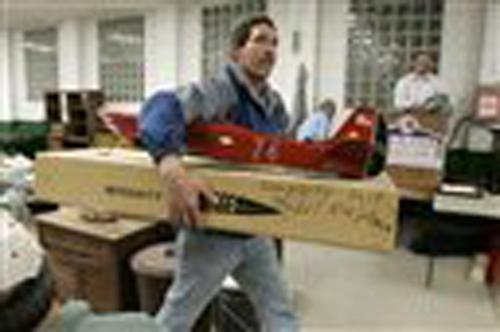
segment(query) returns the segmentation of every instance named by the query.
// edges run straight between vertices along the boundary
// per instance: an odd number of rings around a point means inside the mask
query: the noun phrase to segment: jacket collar
[[[271,89],[268,83],[266,81],[261,92],[259,94],[256,90],[253,85],[251,85],[247,76],[240,65],[234,61],[230,61],[226,66],[227,69],[231,71],[234,75],[236,79],[241,85],[245,87],[252,99],[257,103],[262,106],[263,109],[266,110],[271,106],[272,102],[272,96]]]

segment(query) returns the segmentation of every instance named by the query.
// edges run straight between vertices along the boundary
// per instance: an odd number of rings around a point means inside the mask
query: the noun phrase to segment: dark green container
[[[15,122],[6,122],[0,123],[0,151],[11,155],[19,153],[29,157],[33,158],[36,152],[44,150],[47,148],[47,142],[48,127],[47,123],[39,122],[13,121]]]

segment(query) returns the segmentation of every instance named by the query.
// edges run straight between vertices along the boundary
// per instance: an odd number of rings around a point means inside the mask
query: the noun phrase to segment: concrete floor
[[[437,258],[434,282],[431,288],[426,288],[424,282],[428,259],[401,250],[390,253],[379,253],[349,250],[317,245],[287,242],[285,246],[285,274],[293,294],[294,302],[302,321],[302,332],[397,332],[402,331],[415,332],[419,331],[430,332],[444,331],[463,332],[483,332],[500,331],[500,315],[495,308],[490,292],[481,282],[470,278],[470,260],[461,258]],[[52,327],[39,330],[39,332],[58,331]]]
[[[463,258],[438,258],[432,288],[426,288],[424,283],[428,260],[424,257],[414,255],[405,251],[398,251],[384,254],[297,243],[288,243],[285,249],[287,279],[295,297],[295,304],[300,313],[304,332],[343,331],[355,332],[418,331],[500,331],[500,316],[496,314],[490,293],[483,283],[470,279],[471,260]]]

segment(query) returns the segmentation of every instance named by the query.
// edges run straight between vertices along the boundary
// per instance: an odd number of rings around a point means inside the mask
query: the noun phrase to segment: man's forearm
[[[167,181],[167,183],[171,183],[177,179],[177,178],[185,176],[186,172],[182,166],[182,163],[179,156],[174,154],[164,156],[159,162],[158,165],[158,170],[163,180]]]

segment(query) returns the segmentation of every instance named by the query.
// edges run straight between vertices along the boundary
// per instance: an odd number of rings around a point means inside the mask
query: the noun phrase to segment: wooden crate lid
[[[38,215],[35,217],[38,224],[52,226],[57,228],[70,230],[82,234],[110,241],[117,241],[135,233],[154,227],[156,225],[142,220],[130,218],[118,218],[112,221],[103,222],[97,221],[89,221],[82,217],[81,210],[76,208],[64,207],[56,211]]]
[[[387,174],[382,173],[377,177],[359,180],[341,179],[329,174],[270,165],[247,165],[222,162],[214,159],[190,155],[182,156],[182,161],[185,167],[192,170],[196,170],[196,174],[206,176],[224,173],[224,176],[235,176],[235,177],[272,180],[281,181],[303,182],[313,185],[328,185],[352,188],[374,189],[395,190],[395,188]],[[72,160],[76,162],[80,162],[84,161],[96,163],[124,165],[141,168],[154,168],[151,158],[146,152],[141,150],[114,148],[94,148],[90,149],[83,149],[68,151],[54,151],[37,154],[37,159],[49,159],[54,160],[61,158],[67,161]]]

